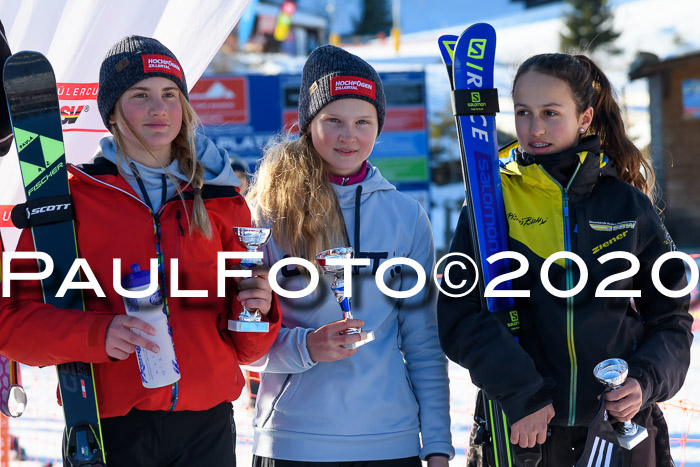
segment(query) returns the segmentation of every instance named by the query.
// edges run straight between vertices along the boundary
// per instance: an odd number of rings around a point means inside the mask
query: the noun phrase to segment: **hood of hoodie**
[[[378,191],[396,190],[395,186],[386,180],[381,174],[379,170],[368,162],[368,171],[363,181],[350,185],[342,185],[332,184],[334,190],[339,201],[341,209],[354,207],[357,201],[356,199],[358,191],[360,191],[360,202],[364,201],[371,194]]]
[[[210,139],[203,135],[195,134],[195,146],[197,153],[197,157],[204,169],[204,184],[226,186],[240,186],[240,182],[231,168],[229,158],[226,150],[217,147]],[[117,165],[116,148],[113,136],[102,137],[99,150],[103,156]],[[162,168],[155,168],[149,167],[132,160],[142,177],[150,178],[149,175],[156,175],[159,180],[163,172]],[[175,178],[187,182],[189,177],[181,172],[176,161],[172,161],[166,168]],[[124,158],[120,158],[121,170],[128,177],[133,172]]]
[[[125,157],[119,157],[119,168],[125,179],[140,196],[151,205],[153,210],[157,211],[164,201],[174,196],[176,189],[170,177],[165,176],[164,170],[159,167],[149,167],[133,160],[127,161]],[[240,182],[230,165],[229,159],[226,151],[215,146],[211,140],[200,134],[195,135],[195,145],[198,160],[204,169],[204,184],[220,186],[240,186]],[[108,160],[117,165],[117,150],[113,136],[106,136],[100,141],[98,152]],[[189,181],[189,176],[183,173],[180,169],[177,161],[174,160],[165,168],[173,177],[184,182]],[[137,173],[141,180],[142,184],[138,184]],[[144,188],[149,199],[145,200]]]

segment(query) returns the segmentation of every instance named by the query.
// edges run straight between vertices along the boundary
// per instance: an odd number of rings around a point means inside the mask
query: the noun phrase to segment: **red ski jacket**
[[[149,269],[149,259],[157,257],[158,246],[162,252],[166,281],[160,285],[167,297],[175,351],[181,374],[175,410],[206,410],[222,402],[237,400],[244,385],[244,377],[238,365],[253,362],[263,356],[275,341],[280,325],[280,315],[276,297],[266,319],[270,321],[270,331],[266,333],[229,332],[226,322],[241,311],[241,305],[236,298],[236,282],[230,278],[226,279],[226,297],[217,297],[217,252],[245,250],[234,237],[232,226],[250,226],[250,212],[242,196],[233,187],[204,185],[202,194],[212,226],[213,236],[209,241],[195,229],[190,232],[188,219],[192,219],[192,189],[185,193],[185,204],[175,195],[154,214],[118,173],[115,165],[102,157],[82,167],[69,166],[71,191],[75,212],[75,226],[79,257],[86,260],[106,296],[102,299],[92,290],[84,290],[85,311],[60,309],[44,304],[39,281],[12,281],[9,298],[2,298],[0,309],[0,353],[20,362],[31,365],[50,365],[76,361],[93,362],[100,417],[122,416],[134,408],[145,410],[169,410],[171,406],[171,386],[149,390],[143,387],[135,354],[122,361],[110,360],[105,351],[106,331],[114,315],[125,314],[123,299],[113,288],[113,258],[122,259],[119,279],[130,272],[130,264],[139,263],[142,269]],[[171,257],[179,260],[179,290],[207,290],[207,298],[180,298],[171,296]],[[12,272],[37,272],[37,261],[31,260],[12,260]],[[17,251],[34,251],[32,233],[28,230],[22,232]],[[239,261],[229,260],[227,268]]]

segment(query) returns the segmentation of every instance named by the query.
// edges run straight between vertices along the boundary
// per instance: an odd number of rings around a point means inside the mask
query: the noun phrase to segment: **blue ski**
[[[498,110],[497,90],[493,88],[493,73],[496,42],[495,30],[488,24],[478,23],[465,30],[460,36],[444,35],[438,39],[441,55],[446,66],[452,89],[452,101],[461,151],[461,159],[465,189],[465,207],[468,211],[470,232],[474,247],[475,262],[480,266],[480,278],[479,283],[482,307],[492,312],[508,313],[511,320],[517,319],[517,314],[510,314],[514,309],[513,297],[485,297],[485,284],[509,271],[507,260],[501,260],[490,263],[486,259],[497,253],[508,250],[506,222],[499,167],[495,114]],[[486,429],[491,437],[496,467],[514,466],[514,455],[509,439],[509,426],[500,404],[483,393],[484,408]],[[496,290],[511,290],[510,282],[504,282]],[[518,325],[513,321],[511,329],[515,329]]]

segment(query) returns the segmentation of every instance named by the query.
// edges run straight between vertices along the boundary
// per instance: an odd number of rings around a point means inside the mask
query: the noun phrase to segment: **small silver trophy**
[[[0,412],[7,417],[17,417],[21,416],[25,409],[27,402],[27,396],[22,386],[18,363],[0,355]]]
[[[595,368],[593,372],[597,380],[614,390],[619,388],[623,385],[628,375],[628,365],[625,360],[617,358],[612,358],[599,363]],[[617,430],[617,436],[620,446],[628,450],[633,448],[648,436],[647,430],[630,420],[622,423],[624,424]]]
[[[239,332],[269,332],[269,322],[262,322],[262,317],[258,310],[249,310],[244,306],[237,320],[228,320],[228,330]],[[234,234],[241,243],[245,246],[248,252],[255,252],[268,241],[271,233],[270,228],[244,227],[233,227]],[[252,269],[254,266],[263,264],[262,259],[255,259],[245,258],[240,261],[240,266],[245,269]]]
[[[354,255],[354,250],[350,247],[342,247],[323,251],[317,254],[315,258],[320,267],[326,273],[333,274],[334,278],[331,287],[343,313],[343,319],[354,319],[351,312],[350,302],[350,298],[345,296],[344,281],[344,265],[329,265],[326,260],[333,259],[351,259]],[[355,343],[341,345],[349,349],[354,349],[374,340],[374,335],[373,331],[364,331],[360,328],[349,328],[342,333],[345,334],[361,334],[361,340]]]

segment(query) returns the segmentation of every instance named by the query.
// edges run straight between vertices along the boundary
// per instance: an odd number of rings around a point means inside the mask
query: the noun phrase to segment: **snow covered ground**
[[[26,462],[13,462],[14,467],[26,467],[43,466],[47,461],[57,465],[60,454],[62,422],[62,412],[56,402],[56,377],[54,368],[22,367],[22,374],[29,399],[25,414],[20,418],[11,421],[10,432],[18,437],[29,458]],[[673,456],[678,466],[700,467],[700,397],[697,390],[700,385],[700,333],[696,332],[692,353],[691,367],[685,384],[676,397],[662,405],[668,421]],[[450,363],[451,417],[453,443],[458,455],[450,462],[450,466],[463,466],[465,461],[465,450],[472,421],[475,387],[470,383],[468,372],[454,363]],[[238,466],[250,465],[253,434],[252,423],[253,410],[247,408],[248,396],[245,391],[234,405],[235,416],[238,435],[237,454]],[[684,447],[680,442],[683,438],[688,440]]]

